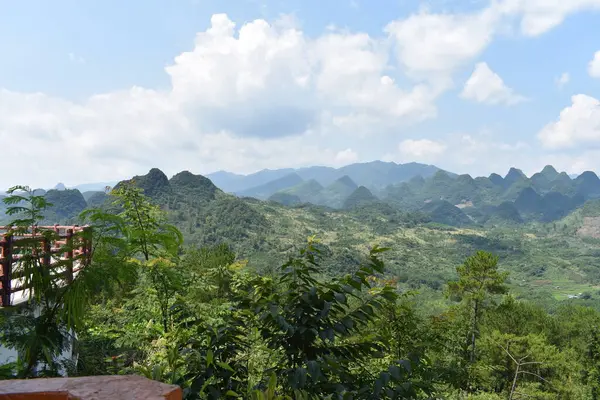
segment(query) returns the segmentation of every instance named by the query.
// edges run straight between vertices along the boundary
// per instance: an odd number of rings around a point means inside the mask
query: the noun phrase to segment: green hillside
[[[47,219],[51,221],[54,220],[63,221],[76,216],[87,207],[87,203],[81,193],[77,190],[49,190],[44,196],[48,202],[53,205],[48,210]]]
[[[485,177],[472,178],[468,175],[453,177],[441,171],[426,179],[413,179],[408,182],[387,187],[380,195],[381,200],[402,209],[432,211],[424,204],[442,200],[460,208],[471,220],[470,224],[496,224],[506,222],[532,221],[548,222],[558,220],[571,212],[588,200],[597,198],[600,191],[600,179],[592,172],[587,172],[573,180],[565,173],[558,173],[552,166],[547,166],[541,171],[528,178],[518,169],[512,167],[504,178],[496,174]]]
[[[320,183],[313,179],[303,182],[290,188],[285,189],[279,192],[298,197],[302,202],[310,202],[316,204],[318,204],[320,194],[324,188]]]
[[[371,204],[377,203],[379,199],[372,194],[370,190],[363,186],[360,186],[350,194],[343,204],[343,208],[348,209]]]
[[[316,204],[325,205],[334,208],[342,208],[346,200],[359,186],[347,175],[342,176],[344,177],[339,178],[323,189],[320,193]]]
[[[528,188],[517,202],[503,201],[498,204],[479,207],[458,207],[446,200],[436,200],[421,204],[418,210],[408,211],[397,208],[376,197],[365,187],[356,188],[346,200],[343,209],[337,210],[304,203],[297,193],[319,192],[327,189],[309,181],[277,195],[290,198],[289,206],[247,198],[238,198],[214,188],[202,207],[193,206],[198,199],[187,195],[189,188],[173,178],[165,183],[161,175],[154,172],[139,181],[144,184],[153,179],[163,182],[162,193],[152,193],[155,200],[168,202],[172,218],[185,234],[187,243],[202,245],[225,241],[259,270],[266,268],[276,259],[296,249],[295,245],[307,236],[316,235],[321,238],[326,256],[324,266],[329,273],[338,274],[357,264],[368,245],[378,243],[392,249],[386,257],[393,275],[401,277],[406,287],[436,291],[455,274],[454,266],[475,249],[489,250],[500,256],[504,267],[510,270],[516,290],[528,297],[532,292],[547,293],[552,298],[564,298],[572,292],[593,291],[595,286],[600,284],[600,259],[592,258],[588,242],[594,238],[580,235],[573,237],[572,232],[577,229],[568,223],[585,210],[593,209],[593,200],[563,219],[547,222],[536,217],[526,224],[522,218],[541,204],[541,215],[547,215],[549,204],[562,204],[558,201],[543,202],[553,193],[540,195]],[[482,187],[489,190],[494,178],[470,179],[465,176],[453,177],[442,172],[429,179],[415,179],[406,185],[410,188],[434,189],[432,182],[445,184],[447,190]],[[454,200],[472,201],[464,198],[465,191],[448,197]],[[480,219],[484,223],[474,223],[471,213],[476,215],[476,210],[481,211]],[[561,224],[570,226],[565,231]],[[569,199],[562,195],[556,199]],[[149,187],[158,187],[157,182]]]
[[[183,231],[187,245],[207,245],[226,242],[242,257],[246,257],[257,270],[267,268],[275,260],[292,251],[309,235],[320,236],[326,256],[324,264],[327,273],[338,274],[357,264],[369,244],[378,243],[393,248],[386,257],[392,274],[401,278],[407,287],[437,291],[454,273],[453,266],[473,250],[480,248],[499,254],[505,267],[510,270],[517,288],[533,288],[561,299],[571,290],[590,291],[600,283],[600,265],[590,244],[600,239],[600,207],[593,197],[600,182],[591,171],[569,181],[568,188],[576,194],[572,196],[551,190],[559,179],[566,184],[563,174],[554,174],[550,168],[545,168],[541,175],[528,179],[514,169],[504,179],[498,175],[473,179],[467,175],[456,176],[439,171],[429,178],[415,177],[399,185],[388,187],[384,197],[378,198],[366,187],[357,185],[348,175],[339,178],[326,187],[313,180],[304,181],[296,175],[284,177],[301,183],[278,192],[267,201],[236,197],[220,190],[208,178],[185,171],[169,178],[157,168],[132,179],[152,200],[168,211],[170,219]],[[86,199],[76,190],[50,190],[45,195],[54,205],[48,212],[47,222],[73,222],[80,211],[86,207],[104,205],[108,196],[102,192],[95,193]],[[515,185],[525,186],[513,201],[502,199]],[[310,204],[311,200],[330,204]]]
[[[552,222],[537,221],[524,222],[516,206],[520,206],[524,215],[548,195],[535,195],[528,189],[516,204],[508,201],[479,207],[459,207],[446,200],[435,200],[421,204],[418,210],[401,209],[376,197],[365,187],[358,187],[346,199],[341,210],[304,203],[294,192],[307,193],[310,187],[317,192],[328,190],[315,183],[305,182],[291,191],[278,193],[279,198],[266,201],[238,197],[224,193],[205,178],[185,172],[168,179],[160,171],[152,170],[148,175],[137,177],[132,181],[151,189],[151,199],[169,210],[170,219],[183,231],[187,245],[212,245],[225,242],[241,257],[249,260],[250,266],[260,272],[268,269],[279,259],[294,252],[307,236],[315,235],[322,240],[323,272],[330,275],[344,274],[362,261],[367,247],[375,243],[392,248],[385,256],[390,276],[398,278],[405,289],[418,289],[426,296],[441,299],[443,283],[455,277],[455,266],[477,249],[490,251],[500,256],[502,267],[511,272],[511,285],[516,293],[527,298],[535,297],[544,302],[560,300],[581,292],[595,292],[600,284],[600,261],[590,244],[600,238],[600,224],[593,215],[600,215],[600,207],[593,200],[563,218]],[[429,179],[414,179],[406,185],[410,188],[433,188],[431,181],[446,184],[446,188],[452,190],[455,181],[459,188],[481,185],[489,189],[494,177],[485,180],[456,177],[441,173]],[[351,180],[344,179],[333,186],[351,187]],[[478,217],[483,223],[475,223],[471,214],[477,215],[476,211],[482,212]]]
[[[358,187],[350,177],[346,175],[336,180],[326,187],[324,187],[314,179],[310,179],[292,187],[277,192],[269,197],[269,200],[277,202],[286,205],[291,205],[303,203],[310,203],[316,205],[320,205],[338,209],[343,207],[346,200]]]
[[[266,199],[275,193],[285,189],[288,189],[297,185],[303,182],[303,179],[296,173],[294,172],[282,177],[258,186],[250,188],[239,193],[240,196],[245,197],[252,197],[263,200]]]
[[[586,341],[600,311],[600,200],[591,198],[570,211],[573,197],[557,192],[538,193],[532,186],[525,187],[514,201],[499,201],[489,193],[505,193],[511,186],[500,188],[494,176],[482,179],[438,173],[429,178],[414,178],[402,185],[407,203],[414,202],[414,208],[404,208],[376,196],[367,188],[344,177],[325,187],[310,179],[278,193],[269,201],[239,197],[223,192],[205,177],[185,171],[170,178],[156,168],[148,173],[131,179],[184,235],[184,246],[173,250],[173,260],[181,255],[176,264],[162,258],[162,252],[145,264],[131,263],[127,246],[113,247],[117,237],[107,242],[109,253],[99,253],[97,268],[115,268],[123,276],[108,297],[102,291],[84,316],[89,328],[78,333],[81,361],[77,370],[80,375],[138,371],[118,361],[121,354],[138,357],[146,365],[161,365],[152,351],[165,348],[172,340],[179,340],[170,353],[186,366],[194,362],[186,346],[204,346],[212,352],[215,345],[227,347],[239,340],[247,341],[236,357],[250,349],[259,361],[265,353],[275,357],[280,348],[269,349],[262,338],[283,337],[284,343],[294,342],[287,335],[289,324],[279,328],[278,315],[285,312],[291,322],[309,312],[309,324],[329,323],[322,310],[334,309],[329,303],[346,304],[341,311],[354,310],[382,292],[394,297],[394,302],[352,311],[353,320],[343,316],[341,320],[361,327],[361,336],[349,336],[351,350],[356,340],[379,340],[373,332],[387,335],[384,344],[399,343],[408,350],[386,348],[381,358],[365,357],[369,370],[379,371],[379,363],[420,352],[409,367],[426,369],[403,380],[433,382],[438,393],[454,395],[470,374],[465,344],[472,303],[462,299],[466,265],[497,265],[499,270],[483,271],[486,281],[497,276],[503,290],[486,292],[476,364],[484,395],[493,393],[497,384],[510,384],[510,378],[499,373],[490,384],[488,373],[511,359],[496,359],[498,336],[507,343],[529,341],[522,357],[535,350],[537,360],[548,354],[558,358],[552,371],[561,370],[565,359],[575,359],[567,371],[580,386],[566,388],[523,386],[550,399],[560,392],[570,394],[564,398],[587,399],[570,395],[590,386],[580,378],[587,366]],[[49,190],[45,196],[54,200],[53,217],[68,216],[86,204],[83,195],[75,190]],[[320,195],[327,190],[350,192],[340,209],[301,202],[300,196]],[[99,192],[88,199],[111,213],[118,210],[107,202],[116,198]],[[295,257],[311,235],[319,239],[304,254],[306,263]],[[267,333],[264,320],[271,318],[278,332],[276,336]],[[365,282],[365,293],[348,300],[359,282]],[[136,247],[138,230],[122,238]],[[126,270],[140,265],[132,276],[141,276],[132,285]],[[222,335],[223,343],[196,341],[196,337],[215,339]],[[233,372],[245,368],[236,364],[233,356],[227,359]],[[390,249],[382,253],[369,253],[375,244]],[[559,385],[564,377],[553,372],[553,385]],[[364,270],[364,265],[376,265],[379,270]],[[172,292],[166,297],[160,297],[165,287]],[[136,227],[137,218],[132,214],[129,223]],[[257,322],[247,333],[248,320]],[[203,357],[197,369],[207,368]],[[344,350],[350,358],[360,353]],[[299,292],[286,290],[300,284]],[[278,204],[287,198],[291,205]],[[240,333],[231,330],[241,325]],[[349,381],[355,381],[359,371]]]

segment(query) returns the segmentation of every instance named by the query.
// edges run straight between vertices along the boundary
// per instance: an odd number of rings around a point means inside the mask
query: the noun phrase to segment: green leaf
[[[318,380],[320,376],[320,366],[318,362],[314,360],[312,360],[307,362],[307,369],[310,376],[313,381],[314,382],[319,381]]]
[[[397,366],[393,365],[389,367],[389,372],[392,378],[396,381],[400,381],[400,380],[402,376],[400,368]]]
[[[374,395],[377,396],[379,395],[383,387],[383,383],[380,378],[375,381],[374,388]]]
[[[376,245],[371,249],[370,253],[375,254],[381,253],[384,252],[391,250],[391,248],[383,247],[379,247]]]
[[[347,300],[347,298],[344,293],[339,292],[335,292],[337,293],[334,293],[334,296],[337,301],[341,303],[346,304]]]
[[[294,375],[294,381],[296,385],[297,388],[303,388],[306,386],[307,370],[304,368],[300,367],[295,370]]]
[[[412,369],[412,366],[410,361],[408,360],[401,360],[400,363],[408,373],[410,373]]]
[[[220,367],[231,372],[235,372],[232,367],[228,364],[224,362],[217,362],[216,364]]]

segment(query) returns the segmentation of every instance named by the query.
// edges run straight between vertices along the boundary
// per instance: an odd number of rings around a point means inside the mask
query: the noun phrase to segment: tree
[[[464,263],[456,269],[459,277],[458,281],[448,282],[449,295],[458,296],[471,311],[471,320],[469,332],[467,340],[470,348],[469,357],[470,363],[474,363],[476,355],[476,341],[478,334],[478,328],[481,317],[492,295],[506,293],[507,289],[505,281],[508,276],[508,272],[499,272],[497,268],[498,258],[490,253],[483,251],[477,251],[475,254],[467,258]]]
[[[388,285],[372,285],[377,281],[373,276],[384,273],[384,265],[377,255],[387,249],[375,247],[371,250],[367,263],[359,267],[357,271],[345,277],[326,282],[317,279],[319,250],[315,247],[316,242],[311,238],[299,257],[291,259],[281,267],[281,273],[266,287],[262,279],[250,293],[250,302],[244,307],[256,314],[259,331],[270,349],[282,355],[270,371],[282,378],[282,386],[285,393],[305,392],[312,398],[358,398],[373,396],[377,398],[415,398],[429,392],[428,382],[411,381],[411,377],[420,369],[418,359],[406,360],[397,359],[385,370],[369,370],[365,365],[373,359],[380,358],[389,351],[379,336],[369,334],[367,329],[387,302],[394,302],[398,299],[394,288]]]
[[[150,294],[158,301],[161,317],[162,325],[165,332],[169,331],[170,307],[174,301],[174,296],[181,284],[181,278],[175,267],[178,261],[180,248],[183,242],[183,236],[177,228],[167,223],[165,213],[157,206],[151,203],[140,188],[136,187],[132,182],[122,184],[111,192],[113,209],[121,211],[115,214],[99,209],[86,210],[81,216],[104,229],[108,236],[97,239],[113,244],[118,253],[111,255],[114,257],[120,253],[120,258],[131,265],[137,265],[141,267],[141,273],[150,287]]]

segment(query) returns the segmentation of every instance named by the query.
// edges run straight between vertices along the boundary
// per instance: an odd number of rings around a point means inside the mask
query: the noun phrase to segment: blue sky
[[[120,179],[158,166],[170,175],[182,170],[205,174],[220,169],[243,173],[269,168],[343,164],[381,159],[399,162],[420,161],[472,176],[504,171],[514,165],[531,174],[549,163],[570,173],[600,169],[600,52],[600,0],[573,0],[563,3],[547,0],[452,1],[360,0],[236,0],[133,0],[127,1],[23,0],[0,2],[0,139],[11,152],[2,161],[39,160],[23,163],[11,177],[0,176],[0,187],[18,183],[47,186],[63,180],[66,184]]]

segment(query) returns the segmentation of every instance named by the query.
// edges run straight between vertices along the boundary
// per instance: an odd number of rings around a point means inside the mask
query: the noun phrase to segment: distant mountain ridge
[[[590,200],[600,199],[600,179],[593,171],[587,171],[573,178],[549,165],[529,177],[517,168],[512,168],[503,176],[496,173],[474,178],[467,174],[457,175],[432,166],[414,163],[406,164],[378,162],[354,164],[338,169],[326,167],[261,171],[250,178],[252,183],[265,182],[235,195],[228,194],[207,177],[186,171],[180,172],[169,179],[160,169],[153,168],[145,175],[136,176],[128,180],[143,189],[144,193],[168,210],[177,209],[179,203],[185,203],[187,208],[205,207],[209,204],[218,204],[231,212],[231,207],[239,210],[258,200],[239,198],[251,197],[293,207],[313,204],[334,209],[347,210],[366,207],[427,215],[432,222],[455,226],[523,223],[532,221],[547,222],[559,220]],[[107,197],[105,191],[80,191],[58,184],[54,190],[36,190],[36,194],[46,196],[54,205],[49,211],[49,220],[64,221],[76,217],[84,208],[103,205]],[[370,187],[356,180],[371,177]],[[402,181],[382,187],[385,182],[397,179]],[[127,181],[123,181],[113,186],[118,187]],[[218,173],[221,178],[227,173]],[[256,216],[251,220],[261,220]]]
[[[472,178],[468,175],[459,175],[455,179],[440,171],[430,178],[424,179],[416,179],[397,185],[391,185],[384,190],[381,199],[400,208],[415,211],[420,211],[433,215],[434,220],[445,224],[454,220],[456,225],[464,225],[470,219],[472,223],[486,223],[492,221],[516,222],[531,221],[549,222],[563,217],[589,200],[600,198],[600,178],[593,172],[587,171],[573,179],[564,172],[560,173],[553,167],[548,165],[539,172],[534,174],[529,178],[519,169],[512,167],[504,177],[494,173],[487,177]]]
[[[397,164],[393,162],[373,161],[364,163],[357,163],[338,168],[319,166],[308,167],[295,169],[289,168],[274,170],[264,170],[248,175],[242,175],[221,171],[206,175],[210,179],[220,188],[226,192],[244,196],[256,197],[262,199],[266,199],[277,191],[290,188],[300,183],[299,181],[293,182],[291,176],[300,177],[302,181],[316,180],[322,186],[327,187],[340,178],[347,176],[358,185],[377,190],[389,185],[406,181],[417,175],[425,177],[431,176],[441,168],[435,166],[417,163]],[[278,187],[276,191],[268,192],[265,185],[284,178],[290,179],[291,185],[286,187]]]

